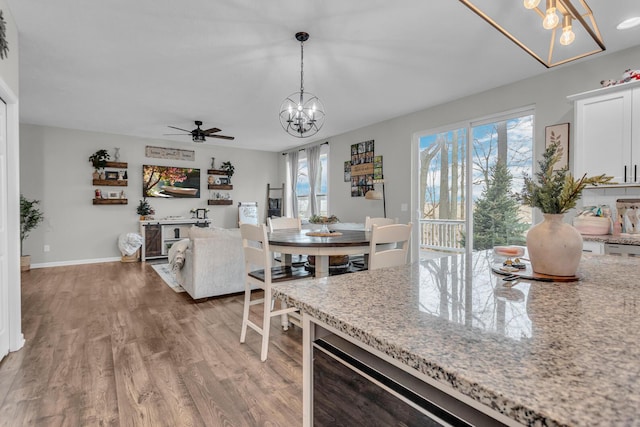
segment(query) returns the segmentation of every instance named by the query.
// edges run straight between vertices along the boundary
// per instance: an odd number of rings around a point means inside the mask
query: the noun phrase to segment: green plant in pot
[[[228,183],[231,184],[231,180],[230,179],[234,174],[235,167],[234,167],[230,161],[227,161],[222,163],[221,168],[222,171],[226,172],[226,174],[228,178]]]
[[[44,215],[40,209],[38,208],[39,200],[30,200],[21,195],[20,198],[20,219],[21,261],[21,271],[26,271],[30,270],[30,255],[24,255],[24,240],[28,237],[29,233],[39,226],[44,219]]]
[[[110,158],[109,154],[106,149],[102,149],[97,151],[89,157],[89,161],[95,169],[93,176],[94,179],[98,179],[100,177],[99,174],[100,169],[102,169],[106,166],[107,162]]]
[[[562,156],[562,147],[552,143],[544,152],[543,159],[539,161],[539,170],[535,175],[535,179],[525,174],[522,192],[517,196],[524,204],[541,210],[544,216],[544,221],[533,226],[527,234],[527,248],[533,271],[540,274],[555,276],[575,276],[582,253],[582,236],[574,227],[563,221],[564,214],[576,206],[582,192],[587,185],[597,185],[611,183],[612,177],[601,175],[589,177],[585,174],[579,179],[575,179],[566,167],[558,169],[554,168]]]
[[[140,220],[144,220],[148,216],[155,214],[155,211],[146,199],[147,198],[142,198],[144,199],[140,200],[136,210],[137,214],[140,215]]]

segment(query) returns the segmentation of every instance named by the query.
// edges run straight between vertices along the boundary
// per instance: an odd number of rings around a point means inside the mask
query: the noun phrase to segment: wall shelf
[[[94,197],[93,201],[93,205],[124,205],[128,204],[128,199],[95,199]]]
[[[215,169],[208,169],[207,172],[208,175],[216,175],[227,176],[227,172],[223,170]]]
[[[124,169],[128,168],[128,163],[126,162],[117,162],[107,161],[105,165],[106,168],[117,168]]]
[[[128,186],[128,180],[109,180],[95,179],[92,181],[94,186]]]
[[[210,190],[214,189],[223,190],[231,190],[233,189],[233,185],[229,184],[218,184],[220,185],[212,184],[208,184],[208,189]]]
[[[208,200],[208,205],[232,205],[234,201],[230,200]]]

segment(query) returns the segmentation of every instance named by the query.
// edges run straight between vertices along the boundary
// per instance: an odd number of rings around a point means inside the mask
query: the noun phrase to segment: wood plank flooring
[[[0,364],[0,426],[298,426],[302,424],[302,405],[301,330],[295,326],[283,333],[277,318],[272,321],[269,354],[266,362],[260,362],[260,336],[248,330],[246,344],[239,343],[243,299],[240,295],[210,299],[196,304],[186,293],[175,293],[163,282],[148,264],[118,262],[38,269],[22,274],[22,326],[26,341],[24,348],[7,356]]]

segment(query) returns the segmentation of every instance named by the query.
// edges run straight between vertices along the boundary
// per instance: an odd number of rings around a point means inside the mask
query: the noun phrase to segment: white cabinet
[[[574,163],[573,172],[576,177],[580,177],[585,173],[590,176],[602,174],[613,176],[613,181],[619,183],[640,184],[640,82],[633,82],[570,96],[569,100],[574,101],[575,111]]]
[[[170,218],[172,219],[154,220],[148,220],[140,221],[140,232],[143,238],[143,244],[141,250],[141,260],[146,261],[147,259],[166,258],[170,247],[175,242],[188,237],[188,231],[190,227],[194,225],[200,227],[209,227],[210,223],[210,219],[202,219]]]
[[[603,242],[583,240],[583,252],[588,253],[596,254],[599,255],[603,255],[605,252],[604,244]]]

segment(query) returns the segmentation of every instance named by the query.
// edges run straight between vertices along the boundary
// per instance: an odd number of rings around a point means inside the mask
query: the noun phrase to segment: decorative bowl
[[[610,218],[605,217],[587,216],[578,216],[573,219],[573,225],[581,234],[586,235],[604,235],[609,234],[610,230],[611,223]]]

